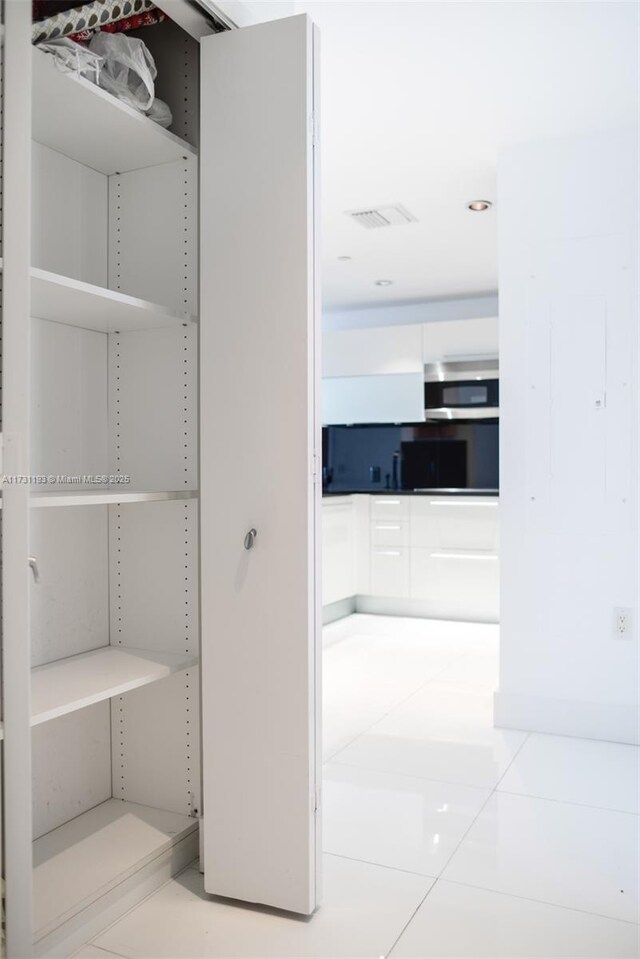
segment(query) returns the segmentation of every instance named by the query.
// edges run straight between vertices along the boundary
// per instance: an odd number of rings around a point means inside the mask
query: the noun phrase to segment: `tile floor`
[[[82,958],[170,959],[354,959],[452,957],[459,959],[578,959],[632,959],[640,955],[638,932],[638,749],[629,746],[493,729],[490,697],[497,680],[497,627],[358,615],[325,628],[324,901],[311,921],[216,901],[203,894],[201,875],[192,866],[75,954]]]

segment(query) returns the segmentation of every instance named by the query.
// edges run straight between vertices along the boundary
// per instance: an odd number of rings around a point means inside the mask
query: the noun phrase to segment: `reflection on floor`
[[[452,957],[459,959],[515,959],[519,957],[625,959],[638,956],[638,749],[630,746],[493,729],[492,694],[497,678],[498,627],[357,615],[325,628],[324,685],[325,704],[324,897],[322,908],[309,922],[214,901],[203,894],[201,876],[193,867],[166,885],[76,954],[83,957],[203,957],[255,959],[352,959]]]

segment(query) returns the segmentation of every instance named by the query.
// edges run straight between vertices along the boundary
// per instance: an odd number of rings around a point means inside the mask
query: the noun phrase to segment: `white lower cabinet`
[[[398,600],[397,611],[400,615],[409,613],[440,618],[497,622],[499,614],[499,506],[497,497],[436,497],[404,495],[390,493],[325,499],[323,511],[323,604],[354,595],[366,598],[366,608],[371,609],[371,600],[384,600],[384,612],[390,612],[389,600]]]
[[[386,520],[373,520],[371,524],[371,541],[374,547],[382,547],[386,546],[399,547],[405,547],[409,546],[410,534],[410,523],[406,520],[399,520],[390,519]]]
[[[371,553],[371,578],[372,594],[376,596],[405,598],[409,597],[409,550],[405,548],[383,547],[373,546]]]
[[[351,497],[325,499],[322,512],[322,601],[324,606],[352,596],[356,593],[355,580],[355,516],[354,505]]]
[[[369,497],[370,505],[370,517],[372,521],[379,521],[383,522],[394,521],[404,521],[408,522],[410,518],[410,503],[411,497],[396,494],[384,495],[377,494]]]
[[[498,552],[499,544],[498,499],[493,497],[438,497],[416,496],[411,498],[411,546],[430,546],[443,550],[472,550]]]
[[[426,602],[429,615],[454,619],[498,621],[499,613],[499,516],[498,499],[493,497],[411,497],[411,525],[410,595],[412,599]]]
[[[499,561],[497,555],[488,553],[434,551],[428,548],[411,548],[410,571],[410,594],[412,599],[427,601],[430,615],[450,619],[497,621],[499,604]]]

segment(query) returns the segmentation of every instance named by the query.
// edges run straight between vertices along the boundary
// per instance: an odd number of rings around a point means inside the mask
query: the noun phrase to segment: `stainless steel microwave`
[[[441,420],[493,418],[499,417],[499,365],[496,357],[446,361],[426,364],[424,370],[425,420]]]

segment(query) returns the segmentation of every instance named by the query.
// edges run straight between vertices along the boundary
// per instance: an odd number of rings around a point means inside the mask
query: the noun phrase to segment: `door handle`
[[[253,548],[257,534],[256,528],[252,528],[246,533],[244,540],[244,546],[245,550],[249,550]]]
[[[35,583],[40,583],[40,578],[37,561],[36,557],[30,556],[28,559],[28,563],[31,569],[33,577]]]

